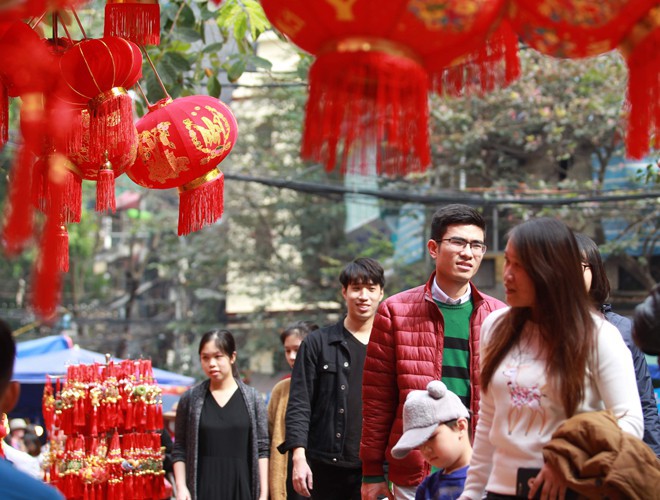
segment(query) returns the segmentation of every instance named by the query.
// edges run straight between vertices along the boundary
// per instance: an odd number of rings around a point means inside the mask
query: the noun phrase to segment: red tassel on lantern
[[[101,212],[110,210],[114,214],[116,210],[115,189],[115,173],[113,170],[112,165],[108,160],[108,154],[106,150],[105,157],[105,162],[99,171],[96,188],[96,211]]]
[[[380,41],[363,52],[364,42],[353,44],[347,42],[337,46],[333,50],[319,55],[309,71],[310,93],[307,104],[301,155],[307,159],[323,163],[327,171],[333,170],[337,162],[337,151],[343,148],[344,155],[341,161],[342,174],[346,169],[346,158],[356,140],[362,146],[379,146],[379,138],[387,137],[388,144],[397,151],[405,152],[409,161],[406,172],[422,171],[430,164],[430,154],[428,142],[428,114],[427,93],[429,86],[427,73],[423,67],[405,47]],[[387,158],[379,155],[377,164],[379,172]],[[404,172],[391,172],[396,175]]]
[[[105,11],[105,17],[104,36],[118,36],[124,38],[140,45],[158,45],[160,41],[160,8],[157,0],[107,0]]]
[[[178,232],[179,236],[188,234],[214,222],[222,216],[224,207],[224,175],[218,168],[195,180],[178,188],[180,198]]]
[[[638,22],[620,48],[626,57],[629,76],[628,80],[627,103],[629,111],[626,141],[626,156],[637,159],[644,157],[651,147],[660,147],[660,5],[650,10],[646,17]]]
[[[520,74],[520,61],[518,55],[518,37],[508,22],[502,22],[497,29],[486,41],[483,45],[473,52],[462,57],[460,62],[431,75],[433,91],[437,93],[458,96],[474,92],[481,94],[505,87],[517,79]]]
[[[33,203],[38,209],[47,214],[51,213],[53,205],[53,190],[52,183],[62,185],[61,189],[55,191],[61,195],[62,199],[56,202],[61,208],[62,224],[79,223],[81,219],[82,197],[82,178],[75,171],[75,166],[61,155],[56,154],[37,160],[33,168],[33,179],[32,183]]]
[[[39,248],[39,255],[36,262],[33,281],[34,291],[32,301],[32,305],[35,311],[46,320],[54,319],[61,292],[61,271],[62,261],[59,252],[62,248],[61,243],[61,224],[59,215],[49,214],[46,220]],[[59,208],[55,208],[53,213],[60,214]],[[74,425],[78,425],[78,419],[74,419]],[[53,197],[60,199],[59,195]],[[82,417],[84,423],[84,413]]]
[[[58,236],[57,245],[54,251],[56,252],[58,260],[58,268],[61,272],[65,272],[65,273],[69,271],[69,243],[68,232],[66,226],[61,225],[59,229]]]

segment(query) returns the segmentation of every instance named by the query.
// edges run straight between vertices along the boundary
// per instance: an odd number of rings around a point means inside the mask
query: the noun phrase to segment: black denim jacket
[[[305,448],[307,457],[331,464],[347,467],[360,467],[361,461],[348,460],[342,455],[347,425],[361,425],[361,422],[347,422],[348,376],[352,367],[342,319],[338,323],[312,332],[301,344],[293,369],[289,399],[286,415],[285,441],[277,449],[283,453],[298,447]]]

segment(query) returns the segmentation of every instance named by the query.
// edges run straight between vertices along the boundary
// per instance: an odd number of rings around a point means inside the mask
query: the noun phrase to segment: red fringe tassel
[[[54,249],[57,255],[57,259],[58,267],[60,271],[65,273],[69,271],[69,239],[67,230],[66,226],[62,225],[58,232],[58,236],[57,245]]]
[[[446,94],[452,96],[458,96],[473,93],[482,95],[498,88],[503,88],[515,81],[520,75],[520,61],[518,55],[518,37],[509,23],[504,21],[500,24],[498,28],[478,50],[473,53],[466,55],[463,62],[442,70],[431,75],[433,91],[439,94]]]
[[[627,105],[629,111],[626,141],[626,157],[637,159],[643,158],[648,152],[650,148],[660,148],[660,26],[656,26],[654,30],[638,45],[633,50],[627,58],[627,63],[629,75],[626,107]],[[654,9],[660,17],[660,7]]]
[[[403,175],[412,172],[425,170],[430,163],[428,120],[428,76],[423,67],[412,59],[383,52],[330,52],[319,56],[310,69],[310,92],[307,105],[301,154],[303,158],[323,163],[328,172],[336,167],[338,149],[343,148],[340,166],[342,173],[346,173],[349,153],[353,147],[359,147],[364,158],[371,147],[377,149],[376,160],[378,172],[393,175]]]
[[[111,167],[105,167],[105,166],[99,170],[96,186],[96,206],[95,208],[97,212],[103,212],[110,211],[114,214],[116,210],[115,187],[115,174]]]
[[[160,41],[160,8],[157,2],[152,4],[127,2],[125,3],[110,3],[105,6],[105,18],[104,35],[121,37],[140,45],[159,45]]]
[[[53,205],[51,183],[56,182],[62,183],[62,189],[56,190],[63,198],[57,202],[62,211],[61,216],[64,224],[73,223],[79,223],[81,219],[82,203],[82,177],[60,164],[52,165],[46,158],[40,158],[33,166],[33,186],[32,190],[33,204],[44,213],[50,213]]]
[[[59,262],[59,257],[54,249],[58,247],[59,231],[60,226],[54,217],[48,217],[44,229],[40,245],[39,255],[35,267],[35,272],[33,282],[33,291],[32,304],[34,309],[37,314],[46,320],[50,320],[54,319],[61,292],[61,274]]]
[[[180,198],[179,211],[178,234],[180,236],[189,234],[215,222],[222,216],[224,208],[224,174],[216,169],[209,174],[216,176],[205,182],[196,185],[198,181],[194,181],[178,189]],[[201,179],[206,179],[210,176],[208,174]]]
[[[113,151],[120,144],[130,144],[135,133],[133,118],[133,101],[123,88],[117,88],[91,101],[90,108],[89,143],[88,157],[90,161],[102,161],[106,151]]]

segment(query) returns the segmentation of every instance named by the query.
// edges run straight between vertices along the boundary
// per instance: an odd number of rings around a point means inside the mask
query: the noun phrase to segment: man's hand
[[[313,490],[313,474],[307,462],[304,448],[295,448],[293,451],[292,463],[293,461],[292,482],[293,486],[296,492],[305,497],[311,497],[311,490]]]
[[[389,491],[388,487],[387,482],[384,481],[376,483],[363,483],[361,487],[361,500],[376,500],[380,497],[385,497],[390,500],[394,500],[393,494]]]
[[[566,490],[566,483],[563,477],[553,467],[546,463],[542,468],[538,475],[531,481],[531,486],[528,498],[533,499],[537,493],[537,490],[541,492],[540,498],[551,500],[561,500],[565,498]]]

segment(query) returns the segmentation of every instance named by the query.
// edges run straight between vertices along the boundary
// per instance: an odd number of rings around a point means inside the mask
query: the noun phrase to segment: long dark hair
[[[204,333],[200,341],[198,352],[200,356],[205,345],[209,342],[214,342],[214,345],[223,353],[230,358],[236,351],[236,346],[233,334],[229,330],[214,329]],[[235,379],[239,377],[237,364],[236,360],[232,366],[232,373]]]
[[[593,362],[596,330],[591,313],[593,307],[584,283],[579,249],[572,231],[561,221],[550,218],[538,218],[519,224],[510,233],[510,240],[523,267],[534,284],[537,303],[534,308],[512,308],[496,323],[488,344],[485,349],[480,377],[483,390],[487,390],[495,372],[508,352],[520,339],[525,323],[533,318],[539,325],[541,342],[547,357],[546,373],[553,388],[561,398],[566,416],[571,417],[585,394],[585,378],[589,364]]]
[[[583,261],[590,266],[592,278],[589,294],[596,307],[600,309],[603,304],[607,302],[611,288],[598,247],[594,241],[583,233],[575,233],[575,235]]]

